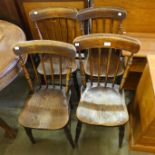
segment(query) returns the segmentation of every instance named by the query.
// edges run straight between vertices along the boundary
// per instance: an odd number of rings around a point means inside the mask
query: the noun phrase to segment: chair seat
[[[37,92],[36,92],[29,97],[26,101],[25,106],[19,117],[19,123],[25,127],[43,129],[59,129],[64,127],[68,122],[69,118],[69,114],[68,101],[63,91],[55,89],[43,89]]]
[[[90,67],[91,61],[94,63],[92,64],[93,76],[98,76],[98,53],[97,51],[92,53],[91,54],[93,58],[93,62],[90,57],[88,56],[86,60],[84,61],[84,65],[85,73],[90,76],[91,75],[90,72]],[[118,60],[120,61],[117,53],[112,52],[111,57],[111,59],[109,67],[108,77],[114,77],[116,70],[116,68]],[[100,69],[100,75],[101,77],[105,77],[106,75],[106,68],[108,56],[108,52],[106,51],[105,51],[101,53],[101,57],[100,64],[101,62]],[[123,67],[123,61],[121,61],[118,71],[117,76],[118,76],[122,75],[124,70]]]
[[[81,97],[81,99],[79,105],[77,109],[77,116],[80,121],[89,124],[97,125],[110,126],[114,126],[121,125],[127,122],[129,117],[125,103],[124,93],[120,94],[116,89],[112,88],[106,88],[101,86],[99,87],[92,87],[86,88]]]
[[[54,73],[55,75],[59,75],[60,74],[59,63],[59,58],[55,57],[54,57],[52,61],[53,61],[53,67]],[[49,59],[47,58],[44,62],[45,67],[46,75],[51,75],[51,65]],[[62,75],[66,75],[67,73],[67,68],[66,66],[68,65],[67,61],[68,63],[67,59],[63,59],[62,57]],[[38,66],[37,70],[40,74],[44,74],[41,62]],[[72,62],[72,72],[76,71],[77,67],[76,63],[73,61]]]

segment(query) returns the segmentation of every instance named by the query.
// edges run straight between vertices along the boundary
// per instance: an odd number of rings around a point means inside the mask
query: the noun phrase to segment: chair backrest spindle
[[[54,85],[55,85],[54,78],[54,74],[53,59],[57,57],[59,57],[60,62],[59,65],[60,72],[59,73],[60,80],[59,83],[61,89],[62,89],[62,59],[64,59],[71,65],[68,65],[70,70],[72,69],[72,62],[68,62],[69,61],[75,61],[75,57],[76,51],[75,47],[71,44],[57,41],[45,40],[33,40],[35,41],[30,41],[20,42],[14,45],[13,49],[16,55],[18,55],[20,58],[20,62],[23,69],[24,73],[29,85],[31,91],[35,90],[33,87],[33,82],[27,69],[22,59],[22,55],[26,54],[30,55],[37,54],[40,56],[40,59],[43,70],[44,81],[47,89],[51,83]],[[49,57],[51,72],[51,78],[50,78],[52,82],[49,82],[48,81],[46,74],[45,66],[46,64],[45,60],[47,56]],[[65,80],[69,81],[71,76],[69,72],[66,78],[68,78]],[[68,87],[67,81],[66,83],[66,87]],[[67,66],[63,66],[64,67],[68,68]],[[65,90],[68,91],[68,88]],[[33,68],[36,66],[32,66]],[[32,59],[32,56],[31,57]]]
[[[91,56],[93,52],[97,52],[97,51],[93,49],[98,49],[98,67],[96,68],[98,73],[98,85],[100,85],[100,72],[101,66],[102,64],[100,63],[101,57],[100,53],[102,48],[104,53],[105,52],[107,51],[103,49],[108,49],[108,55],[107,61],[106,64],[106,72],[105,83],[105,87],[109,87],[108,83],[112,83],[112,86],[113,88],[116,80],[116,78],[120,64],[121,58],[123,58],[120,51],[126,50],[125,51],[129,52],[129,56],[124,71],[120,86],[120,90],[122,89],[128,73],[129,67],[131,65],[131,61],[133,56],[133,54],[138,52],[140,48],[140,43],[139,41],[135,39],[124,35],[114,34],[96,33],[98,34],[91,34],[78,37],[74,39],[74,42],[75,46],[79,51],[87,49],[89,55]],[[119,54],[118,57],[115,68],[115,73],[112,81],[107,79],[111,77],[110,76],[109,69],[113,62],[111,64],[112,58],[112,52],[114,52],[114,54]],[[82,72],[86,72],[82,70],[84,69],[82,68],[81,68]],[[90,59],[93,60],[97,60],[95,59]],[[94,63],[96,62],[92,62],[90,63]],[[82,63],[81,67],[83,65]],[[93,73],[92,70],[91,73]],[[92,84],[92,79],[91,82]]]

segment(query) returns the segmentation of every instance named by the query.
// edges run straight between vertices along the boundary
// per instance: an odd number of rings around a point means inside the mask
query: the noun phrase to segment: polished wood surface
[[[138,150],[151,152],[155,152],[155,136],[154,131],[155,123],[155,114],[154,116],[155,111],[154,100],[155,96],[154,91],[155,93],[155,74],[154,76],[155,68],[155,56],[153,55],[148,55],[147,58],[147,64],[145,68],[137,88],[135,96],[133,101],[130,106],[130,118],[131,116],[130,123],[130,136],[131,148]]]
[[[155,31],[155,26],[154,28],[155,20],[153,17],[153,16],[155,12],[155,1],[153,0],[147,0],[149,1],[141,0],[130,1],[118,0],[92,0],[92,5],[96,7],[97,6],[114,6],[121,7],[127,10],[127,18],[124,24],[124,28],[125,27],[127,32],[139,32],[154,33]]]
[[[18,58],[13,52],[11,46],[15,43],[19,41],[25,40],[25,36],[23,32],[20,28],[15,25],[5,21],[0,20],[0,90],[1,90],[7,86],[10,82],[14,80],[14,79],[17,75],[20,69],[19,65],[18,64]]]
[[[13,44],[19,41],[25,40],[25,36],[23,32],[20,28],[13,24],[2,20],[0,20],[0,91],[3,89],[13,81],[16,77],[21,69],[20,68],[18,62],[19,58],[13,53],[12,48],[11,48]],[[2,127],[5,131],[6,136],[10,137],[11,138],[15,138],[16,134],[16,132],[11,128],[10,128],[8,124],[0,118],[0,127]]]
[[[31,94],[25,102],[25,105],[19,117],[19,123],[24,126],[29,137],[33,143],[35,142],[31,132],[31,128],[38,129],[59,129],[64,128],[66,132],[68,138],[73,148],[74,146],[70,131],[68,127],[70,112],[70,105],[69,101],[70,95],[70,82],[71,78],[72,62],[73,58],[75,62],[75,55],[76,51],[75,47],[71,44],[66,43],[62,42],[47,40],[33,40],[35,41],[20,42],[14,45],[13,49],[15,53],[20,57],[20,62],[30,89]],[[43,68],[44,84],[42,84],[39,76],[36,70],[37,70],[34,61],[32,61],[32,67],[34,71],[35,79],[36,80],[32,80],[29,72],[24,63],[22,56],[24,54],[29,54],[33,60],[33,55],[38,53],[42,67]],[[55,84],[54,73],[53,60],[55,56],[59,56],[59,82],[57,85]],[[66,84],[64,88],[62,85],[62,58],[69,60],[66,66],[67,72],[66,78]],[[46,77],[46,72],[44,62],[45,64],[44,58],[48,56],[50,59],[51,71],[51,75],[50,79]]]
[[[93,71],[92,67],[95,59],[89,53],[91,58],[90,73],[91,73],[90,78],[90,82],[88,81],[86,82],[85,72],[81,58],[80,59],[80,65],[81,75],[83,87],[81,88],[82,92],[81,93],[81,97],[77,109],[76,113],[78,120],[76,131],[75,143],[77,143],[79,138],[81,129],[82,123],[85,123],[93,125],[110,126],[119,126],[119,146],[121,148],[124,135],[125,124],[128,120],[128,114],[124,95],[123,86],[126,80],[133,55],[133,54],[138,52],[140,48],[140,42],[137,40],[127,36],[123,35],[115,34],[96,33],[82,36],[75,38],[74,43],[78,51],[88,50],[88,52],[92,52],[98,53],[98,66],[96,69],[98,74],[97,77],[97,83],[93,78]],[[124,71],[121,80],[120,85],[117,85],[118,81],[117,80],[117,76],[120,64],[122,58],[120,58],[122,49],[128,51],[130,54],[126,62]],[[117,52],[112,49],[116,49],[120,52],[118,62],[116,62],[115,70],[113,79],[111,81],[109,75],[110,64],[112,52]],[[105,79],[101,79],[101,59],[100,61],[101,55],[101,49],[108,49],[108,56],[106,64]],[[99,49],[97,50],[91,50],[89,49]]]

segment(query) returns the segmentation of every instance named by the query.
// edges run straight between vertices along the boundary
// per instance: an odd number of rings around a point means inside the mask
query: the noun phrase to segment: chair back
[[[94,33],[123,33],[123,28],[122,24],[123,20],[126,18],[127,13],[125,9],[116,7],[106,6],[104,7],[92,7],[84,9],[79,11],[77,17],[78,19],[81,23],[81,29],[84,31],[81,31],[85,34]],[[84,30],[85,23],[87,23],[88,30]]]
[[[33,21],[38,32],[39,38],[41,39],[45,39],[61,41],[69,43],[73,43],[72,42],[75,37],[80,35],[80,28],[79,23],[77,20],[77,13],[78,13],[77,9],[73,8],[52,7],[51,7],[47,8],[39,9],[32,10],[29,14],[32,21]]]
[[[91,34],[82,36],[75,38],[74,43],[75,46],[79,52],[81,51],[85,51],[86,48],[88,52],[91,60],[90,63],[90,77],[91,85],[93,85],[93,75],[94,71],[93,69],[93,65],[97,63],[97,66],[96,69],[98,74],[97,79],[98,84],[99,86],[101,82],[104,82],[106,88],[107,84],[108,83],[112,83],[112,87],[114,87],[116,80],[117,75],[120,65],[123,60],[124,64],[124,71],[120,85],[120,89],[122,89],[124,83],[128,73],[129,67],[130,67],[133,55],[139,51],[140,47],[140,42],[137,40],[133,38],[124,35],[114,34],[97,33],[95,34]],[[114,65],[115,69],[114,75],[112,81],[109,80],[109,71],[110,65],[111,65],[115,62],[111,62],[112,54],[113,53],[117,52],[117,50],[122,51],[127,51],[129,54],[127,61],[124,60],[123,53],[119,51],[119,56],[118,54],[119,60],[118,58],[115,67]],[[101,81],[101,62],[104,57],[101,57],[101,53],[102,49],[107,49],[108,51],[108,56],[106,60],[105,67],[105,71],[106,75],[104,81]],[[83,62],[80,57],[80,63],[82,82],[85,87],[86,87],[85,73]],[[98,57],[97,62],[95,58],[93,53],[96,53],[97,58]],[[93,50],[93,49],[97,49],[98,50]],[[105,50],[102,51],[105,52]]]
[[[59,75],[59,82],[58,84],[62,90],[62,67],[67,69],[66,80],[66,93],[68,93],[69,88],[69,84],[71,77],[72,66],[72,62],[75,61],[75,55],[76,51],[75,47],[71,44],[57,41],[45,40],[33,40],[35,41],[30,41],[20,42],[14,45],[13,48],[15,54],[19,56],[19,60],[24,72],[26,78],[28,82],[30,90],[33,92],[34,90],[35,82],[36,80],[38,85],[39,83],[39,88],[41,88],[42,84],[42,83],[39,76],[40,76],[37,71],[37,67],[35,63],[34,58],[36,58],[37,57],[33,55],[39,54],[39,62],[41,63],[43,72],[44,79],[46,87],[46,89],[49,85],[53,85],[54,88],[55,84],[56,86],[54,73],[55,71],[53,66],[53,62],[56,57],[57,57],[59,61],[58,65]],[[33,74],[30,73],[34,73],[29,71],[25,64],[22,57],[24,55],[27,54],[30,56],[31,62],[32,63],[31,67],[34,72],[35,73]],[[46,76],[45,61],[46,57],[48,57],[50,65],[51,75],[50,77]],[[62,59],[67,59],[66,62],[66,66],[62,66]],[[34,81],[31,75],[35,75]]]

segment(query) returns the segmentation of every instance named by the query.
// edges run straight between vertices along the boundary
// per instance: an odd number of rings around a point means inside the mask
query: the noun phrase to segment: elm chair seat
[[[69,110],[68,104],[69,106],[68,100],[64,92],[60,90],[52,89],[45,89],[45,88],[41,90],[37,92],[36,92],[30,96],[27,100],[24,108],[22,112],[19,117],[19,123],[24,126],[27,127],[41,129],[59,129],[65,127],[69,120]]]
[[[102,86],[98,87],[94,86],[96,87],[87,87],[85,90],[82,94],[81,99],[79,103],[79,105],[77,109],[77,113],[76,113],[79,120],[85,123],[90,124],[108,126],[116,126],[124,124],[128,121],[129,118],[126,106],[125,104],[124,93],[120,93],[116,90],[118,89],[108,88],[109,87],[106,88]]]

